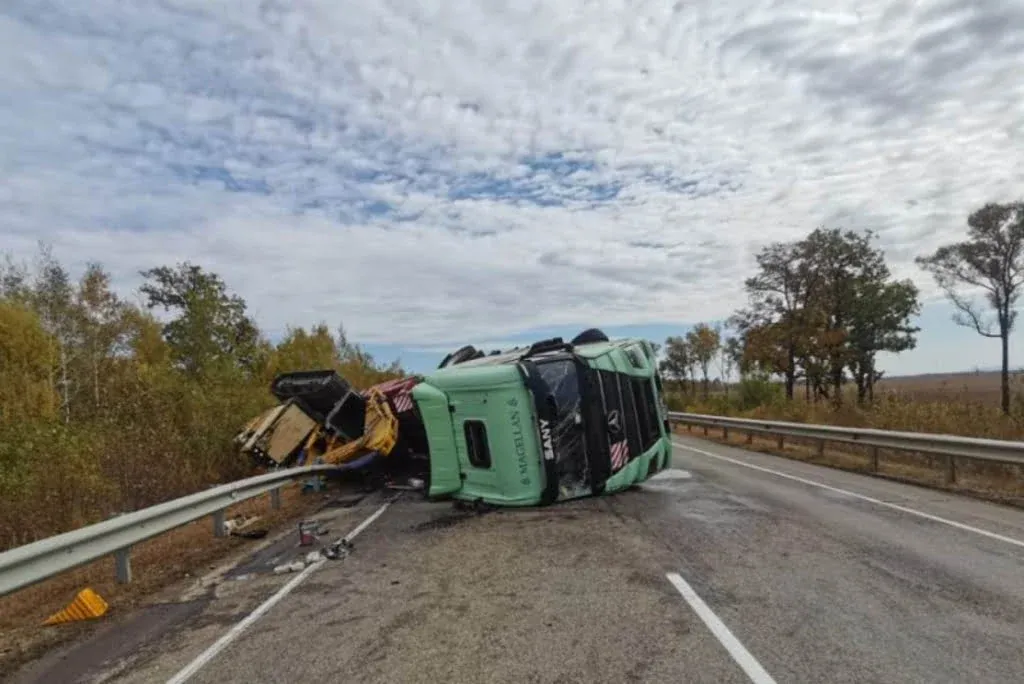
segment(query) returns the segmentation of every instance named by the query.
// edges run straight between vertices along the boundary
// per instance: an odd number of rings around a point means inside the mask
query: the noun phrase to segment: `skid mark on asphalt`
[[[234,641],[249,627],[324,564],[327,560],[321,560],[311,564],[238,623],[190,663],[169,679],[167,684],[183,684],[213,659],[225,648]],[[391,500],[383,504],[372,514],[364,520],[343,539],[350,542],[385,512],[391,504]]]
[[[1024,541],[1010,537],[904,506],[812,480],[793,475],[777,470],[753,464],[679,443],[673,441],[673,445],[705,456],[755,470],[768,473],[794,481],[851,497],[949,526],[1019,547],[1024,549]]]
[[[756,684],[775,684],[775,681],[754,657],[733,634],[684,579],[678,573],[667,573],[667,578],[728,652],[733,659],[743,670],[750,680]]]

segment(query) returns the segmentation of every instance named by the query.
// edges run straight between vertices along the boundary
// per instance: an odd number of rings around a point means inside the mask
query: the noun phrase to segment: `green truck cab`
[[[609,340],[601,331],[590,328],[566,344],[560,337],[486,355],[469,345],[446,357],[436,370],[426,375],[401,376],[358,391],[331,369],[284,372],[273,380],[270,392],[283,403],[252,419],[235,438],[241,450],[256,464],[274,468],[313,463],[335,464],[338,472],[376,470],[387,481],[404,473],[429,499],[453,499],[499,506],[536,506],[623,490],[670,466],[672,444],[653,345],[642,339]]]
[[[411,390],[429,451],[428,497],[457,499],[501,506],[536,506],[623,490],[670,466],[672,445],[655,353],[649,342],[641,339],[608,340],[600,331],[590,330],[567,344],[558,337],[487,356],[468,347],[449,357],[439,369],[424,377]]]

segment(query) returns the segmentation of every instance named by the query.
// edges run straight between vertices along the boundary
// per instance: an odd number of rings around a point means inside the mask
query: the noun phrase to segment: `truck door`
[[[463,484],[460,494],[469,499],[480,497],[488,499],[503,498],[500,475],[500,464],[495,461],[494,432],[501,432],[501,426],[495,422],[494,417],[500,417],[501,413],[493,410],[492,401],[487,391],[459,391],[450,397],[455,438]]]

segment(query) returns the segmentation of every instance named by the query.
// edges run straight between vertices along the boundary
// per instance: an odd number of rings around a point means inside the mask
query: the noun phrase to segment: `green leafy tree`
[[[783,376],[787,398],[793,398],[798,374],[797,362],[801,340],[806,329],[805,313],[813,286],[810,277],[814,272],[806,267],[806,252],[798,242],[768,244],[757,255],[758,272],[744,282],[750,303],[749,307],[738,312],[731,320],[742,334],[746,331],[755,331],[756,343],[751,345],[751,361],[760,363]]]
[[[77,326],[81,348],[75,374],[80,379],[77,384],[79,403],[84,410],[98,411],[102,408],[104,390],[109,384],[114,365],[128,350],[128,334],[127,307],[111,289],[109,274],[97,263],[89,263],[80,280],[75,297],[75,314],[78,318]]]
[[[988,203],[970,214],[967,220],[968,230],[967,240],[939,247],[932,255],[918,257],[915,262],[932,275],[956,309],[953,320],[959,325],[971,328],[982,336],[999,339],[1001,346],[1001,404],[1004,415],[1010,413],[1009,360],[1009,338],[1014,329],[1017,316],[1017,306],[1024,279],[1024,202],[1019,201],[1005,204]],[[992,310],[991,316],[985,314],[979,298]]]
[[[694,363],[689,346],[685,338],[681,336],[671,336],[666,339],[664,347],[666,355],[659,365],[660,372],[667,378],[681,385],[685,388],[685,384],[690,375]]]
[[[803,378],[807,401],[824,397],[841,404],[847,368],[857,382],[859,402],[871,396],[878,375],[875,364],[878,351],[900,352],[914,347],[916,328],[909,322],[919,309],[916,287],[908,280],[893,282],[882,252],[872,244],[874,233],[818,228],[799,241],[769,245],[758,256],[759,272],[745,283],[752,306],[741,310],[730,320],[740,335],[744,352],[741,373],[754,369],[783,376],[786,398],[793,399],[796,382]]]
[[[51,381],[52,362],[56,341],[44,328],[37,314],[18,303],[0,299],[0,422],[10,423],[41,418],[52,418],[56,413],[57,401]]]
[[[245,312],[245,303],[229,292],[219,278],[187,264],[147,271],[146,307],[137,306],[114,293],[108,273],[98,264],[89,264],[76,279],[43,247],[32,269],[15,264],[11,258],[0,261],[0,550],[103,519],[117,512],[148,506],[220,482],[251,474],[247,462],[239,458],[231,440],[246,421],[273,403],[264,371],[275,366],[291,370],[334,365],[359,388],[402,373],[398,364],[379,364],[357,344],[334,339],[325,325],[291,329],[283,342],[272,348]],[[152,310],[161,307],[173,312],[166,323],[156,319]]]
[[[865,281],[859,285],[857,298],[853,301],[848,341],[851,347],[850,369],[857,387],[858,404],[874,398],[874,386],[880,375],[876,367],[876,355],[881,351],[896,353],[912,349],[916,346],[916,334],[920,330],[909,321],[920,312],[917,286],[910,280],[888,282],[880,278]]]
[[[692,357],[702,374],[703,395],[706,400],[709,395],[709,376],[711,364],[718,354],[720,347],[720,331],[704,323],[699,323],[686,334],[686,341]]]
[[[867,390],[866,379],[873,378],[874,354],[888,345],[894,347],[913,343],[912,332],[904,320],[914,309],[897,311],[880,308],[906,302],[896,300],[895,294],[910,294],[912,303],[916,305],[916,290],[908,283],[888,285],[889,272],[881,252],[872,246],[873,233],[869,231],[863,233],[820,228],[812,232],[801,243],[809,288],[808,312],[815,315],[813,345],[807,345],[808,351],[825,360],[832,399],[837,405],[842,402],[842,387],[847,367],[852,366],[863,376],[859,396],[862,401]]]
[[[146,280],[139,290],[147,297],[147,307],[151,309],[160,307],[177,315],[164,326],[163,334],[171,349],[173,361],[187,373],[193,376],[201,376],[215,369],[238,369],[253,371],[264,357],[265,349],[255,323],[246,313],[246,302],[237,295],[229,293],[226,285],[218,275],[204,271],[201,267],[185,262],[174,268],[163,266],[140,272]]]
[[[10,301],[25,304],[31,304],[31,290],[29,272],[27,266],[15,262],[12,255],[8,253],[4,255],[3,261],[0,265],[0,298]]]
[[[124,313],[125,339],[128,357],[140,367],[145,369],[169,367],[171,360],[171,350],[168,344],[163,338],[163,326],[151,313],[129,306]]]
[[[316,369],[331,369],[341,372],[341,354],[336,341],[326,324],[321,323],[308,331],[301,327],[290,328],[285,337],[275,348],[268,360],[268,380],[282,372]]]

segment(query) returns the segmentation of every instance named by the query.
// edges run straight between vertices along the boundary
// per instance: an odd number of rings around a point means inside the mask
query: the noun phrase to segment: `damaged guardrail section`
[[[956,481],[956,458],[970,458],[1005,464],[1024,465],[1024,442],[955,436],[938,434],[889,431],[876,429],[831,426],[675,412],[669,412],[669,422],[685,425],[690,429],[694,426],[703,427],[706,435],[710,428],[721,429],[727,438],[730,430],[748,434],[748,443],[754,434],[777,436],[779,449],[783,447],[785,436],[817,441],[819,456],[827,442],[855,444],[871,447],[871,471],[878,471],[878,450],[882,448],[942,456],[946,456],[946,480],[950,485]]]
[[[206,516],[212,515],[214,536],[226,536],[224,510],[237,503],[266,493],[270,494],[272,507],[280,506],[280,487],[288,481],[320,472],[334,470],[336,466],[317,465],[291,468],[214,487],[204,491],[169,501],[0,553],[0,595],[4,595],[92,561],[113,554],[116,560],[117,582],[125,583],[131,581],[130,550],[133,545]]]

